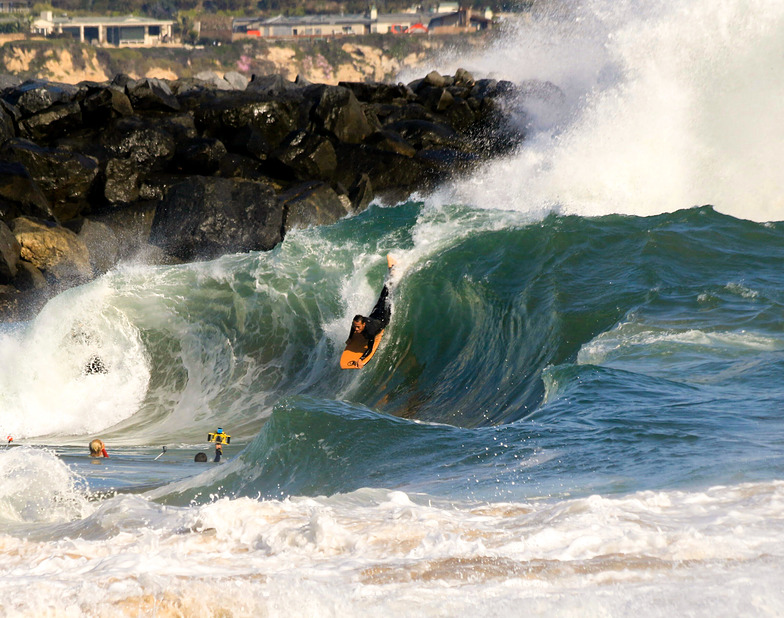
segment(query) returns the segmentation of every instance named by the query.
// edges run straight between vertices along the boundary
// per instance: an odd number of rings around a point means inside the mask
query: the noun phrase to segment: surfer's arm
[[[375,339],[375,336],[367,338],[367,348],[363,354],[360,357],[359,361],[364,361],[371,352],[373,351]]]

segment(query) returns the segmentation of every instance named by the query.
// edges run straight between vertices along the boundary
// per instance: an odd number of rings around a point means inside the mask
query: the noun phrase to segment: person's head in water
[[[104,443],[99,439],[93,439],[89,445],[90,457],[109,457],[105,447]]]
[[[352,332],[359,334],[364,330],[367,323],[367,318],[361,315],[355,315],[352,321]]]
[[[194,461],[197,462],[207,462],[208,458],[207,459],[207,454],[203,452],[200,452],[195,455]]]

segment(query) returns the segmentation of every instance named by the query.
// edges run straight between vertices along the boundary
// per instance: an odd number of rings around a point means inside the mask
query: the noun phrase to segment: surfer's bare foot
[[[390,272],[392,272],[396,266],[397,262],[394,257],[390,254],[387,254],[387,258],[388,268]]]

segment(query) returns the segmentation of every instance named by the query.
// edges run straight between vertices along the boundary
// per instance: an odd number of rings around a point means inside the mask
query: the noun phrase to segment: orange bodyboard
[[[367,349],[367,341],[363,335],[351,333],[352,334],[340,358],[340,369],[359,369],[361,368],[357,362]],[[375,338],[373,348],[368,356],[365,358],[364,363],[370,362],[379,346],[384,330],[382,329]]]

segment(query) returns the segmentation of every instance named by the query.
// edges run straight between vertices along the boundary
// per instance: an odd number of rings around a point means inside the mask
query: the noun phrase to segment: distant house
[[[488,29],[492,27],[492,17],[487,17],[475,13],[469,8],[462,8],[455,12],[436,16],[430,20],[428,27],[431,34],[446,34],[475,31]]]
[[[232,21],[232,39],[251,37],[272,38],[329,37],[335,36],[378,33],[409,34],[446,33],[474,31],[488,29],[492,24],[492,19],[475,14],[469,9],[458,9],[450,13],[435,13],[411,12],[380,14],[373,7],[367,15],[318,15],[298,17],[285,17],[281,15],[269,19],[257,18],[237,18]],[[442,3],[450,8],[453,4],[457,8],[457,3]]]
[[[55,16],[51,11],[41,12],[41,16],[33,21],[32,28],[33,33],[49,36],[56,34],[69,35],[83,42],[120,46],[133,46],[146,47],[155,46],[171,40],[174,21],[130,16],[112,18],[108,17],[81,17]]]
[[[371,32],[371,19],[364,15],[317,15],[297,17],[287,17],[281,15],[268,19],[260,19],[246,18],[233,20],[232,27],[232,38],[254,37],[275,38],[310,37],[328,37],[341,35],[366,34]]]

